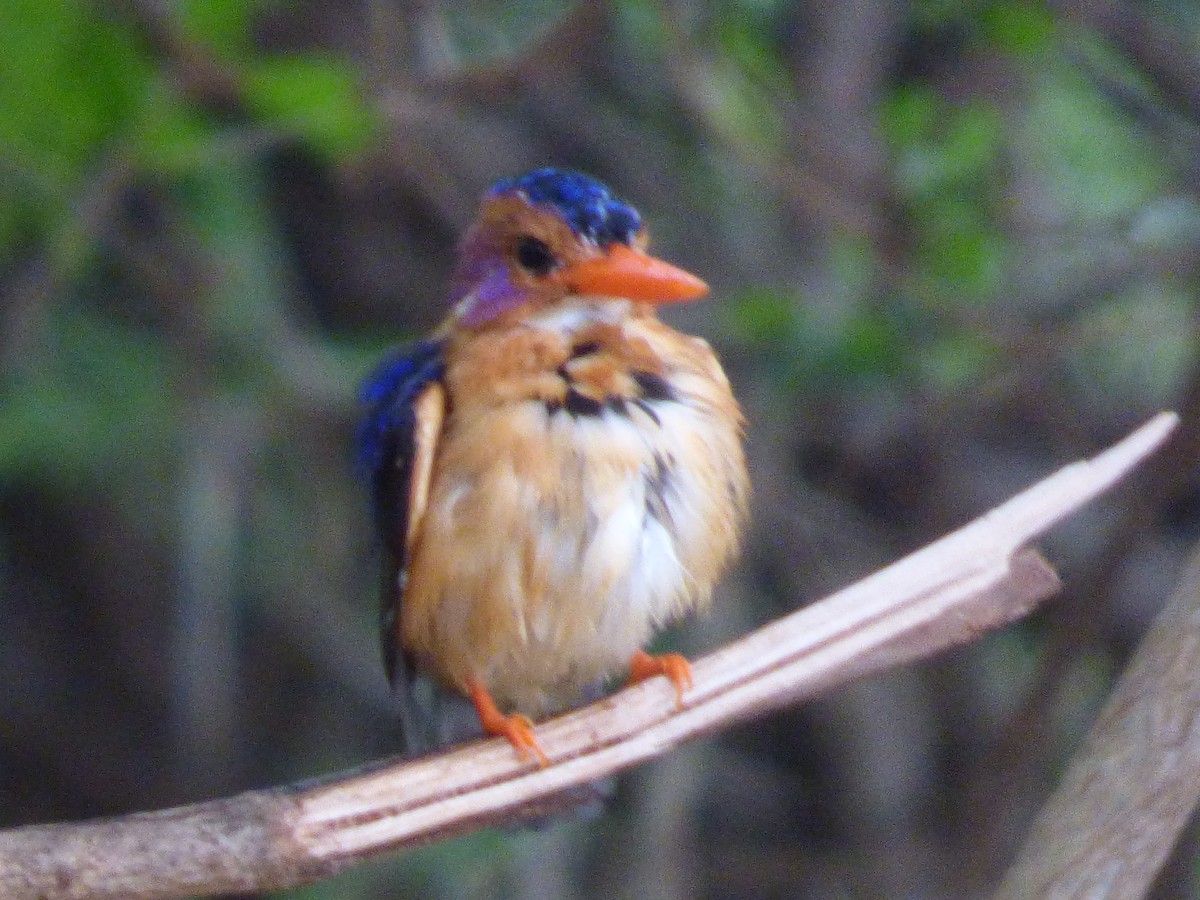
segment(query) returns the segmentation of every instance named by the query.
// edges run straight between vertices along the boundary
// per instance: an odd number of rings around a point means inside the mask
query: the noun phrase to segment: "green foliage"
[[[936,391],[944,393],[965,391],[977,384],[981,376],[993,370],[1000,360],[998,348],[982,334],[964,330],[947,330],[930,334],[913,357],[920,374],[921,381]]]
[[[1070,222],[1099,224],[1125,218],[1161,192],[1167,181],[1163,158],[1149,146],[1135,124],[1076,71],[1064,68],[1053,68],[1038,83],[1029,102],[1024,128],[1015,133],[1022,150],[1041,174],[1046,197]]]
[[[118,26],[95,16],[89,5],[68,2],[44,4],[33,0],[12,0],[7,11],[7,27],[0,29],[0,118],[0,143],[18,164],[32,168],[56,187],[71,188],[82,169],[93,160],[97,148],[127,123],[153,71],[130,34]]]
[[[709,96],[715,108],[714,122],[725,130],[730,140],[778,152],[785,147],[784,119],[779,114],[780,102],[795,102],[794,84],[788,76],[782,48],[775,39],[773,31],[773,10],[766,4],[735,4],[713,23],[712,28],[718,53],[710,69]]]
[[[212,293],[195,299],[232,351],[220,371],[230,388],[270,384],[269,364],[256,341],[278,320],[284,273],[263,263],[278,258],[277,235],[254,163],[230,150],[236,130],[246,126],[275,129],[332,161],[365,148],[375,125],[347,63],[319,57],[273,57],[255,53],[248,38],[252,2],[188,3],[180,11],[185,33],[217,53],[243,87],[252,120],[242,124],[219,121],[184,97],[121,20],[101,16],[94,5],[78,0],[47,4],[15,0],[6,9],[0,49],[0,172],[0,252],[22,241],[43,241],[49,266],[67,283],[85,272],[94,247],[72,215],[77,193],[109,158],[124,158],[175,192],[224,266]],[[119,322],[71,297],[55,297],[46,327],[58,344],[19,366],[4,384],[0,412],[0,475],[36,477],[50,481],[92,479],[137,459],[161,455],[174,439],[171,353],[158,336]]]
[[[790,396],[801,393],[818,393],[836,386],[848,389],[883,379],[902,377],[911,369],[907,350],[911,343],[909,325],[899,314],[900,308],[841,310],[821,310],[800,302],[792,293],[759,288],[748,290],[732,298],[727,319],[731,332],[753,349],[760,368],[778,378],[780,391]]]
[[[961,31],[974,40],[980,40],[997,50],[1021,57],[1037,57],[1052,48],[1056,29],[1054,19],[1045,3],[1035,0],[919,0],[913,12],[913,22],[918,31],[926,32],[949,31]]]
[[[1122,407],[1168,407],[1189,373],[1198,349],[1194,321],[1194,296],[1183,283],[1166,281],[1140,285],[1094,307],[1080,323],[1068,370],[1081,394],[1092,397],[1093,402],[1116,402]]]
[[[616,24],[625,40],[631,43],[634,49],[642,55],[656,55],[662,53],[670,38],[670,31],[657,6],[649,0],[614,0],[613,7]]]
[[[91,6],[80,2],[41,3],[36,0],[10,0],[4,14],[4,27],[0,27],[0,180],[0,251],[20,237],[38,234],[66,212],[71,195],[83,177],[131,119],[153,71],[129,32],[96,16]]]
[[[1044,4],[1025,0],[1002,0],[987,6],[981,13],[981,30],[986,40],[1000,50],[1019,57],[1036,58],[1052,50],[1056,33],[1055,22],[1049,10]]]
[[[185,34],[203,44],[221,58],[227,60],[238,60],[251,54],[250,32],[251,18],[254,12],[263,5],[261,0],[181,0],[175,7]]]
[[[170,179],[182,177],[197,170],[214,166],[220,161],[220,135],[202,113],[164,84],[156,84],[145,96],[138,121],[131,135],[131,151],[137,163],[148,170]]]
[[[721,20],[716,27],[716,40],[722,56],[734,63],[747,77],[777,93],[787,92],[791,89],[782,57],[782,49],[772,41],[768,27],[757,15],[729,16]]]
[[[953,104],[928,87],[918,84],[900,86],[885,103],[881,113],[882,124],[896,158],[895,176],[899,187],[910,197],[919,201],[929,201],[948,191],[963,193],[982,185],[993,172],[1003,135],[1003,121],[998,112],[983,101]]]
[[[38,364],[9,379],[0,395],[0,480],[16,477],[31,477],[60,487],[86,482],[100,483],[118,471],[144,470],[174,446],[177,408],[169,351],[153,333],[117,323],[86,308],[66,307],[55,311],[52,326],[57,345]]]
[[[555,0],[525,0],[519,3],[469,3],[447,4],[429,8],[427,15],[438,17],[443,40],[438,48],[447,58],[435,61],[443,66],[460,65],[466,67],[480,66],[497,59],[514,55],[526,48],[565,15],[569,7]]]
[[[895,179],[915,226],[914,242],[919,264],[915,271],[921,291],[932,292],[939,302],[979,301],[993,295],[1004,278],[1007,243],[993,198],[1004,143],[1004,122],[999,112],[982,101],[954,105],[929,88],[919,84],[900,86],[881,107],[881,122],[895,158]]]
[[[244,83],[249,107],[267,124],[303,140],[314,150],[333,160],[365,150],[373,136],[374,118],[360,96],[356,77],[346,64],[325,57],[288,56],[259,59],[247,70]]]
[[[220,373],[227,390],[260,387],[272,364],[262,348],[284,316],[282,308],[287,281],[279,239],[268,214],[269,198],[260,174],[253,165],[246,162],[220,170],[197,173],[184,183],[180,198],[211,257],[222,261],[203,299],[206,320],[225,353]]]
[[[960,390],[976,380],[996,363],[996,348],[984,335],[955,328],[952,322],[938,321],[936,306],[932,311],[902,294],[884,302],[871,302],[876,265],[872,248],[860,240],[843,239],[832,243],[828,256],[829,279],[838,291],[824,303],[804,302],[790,290],[747,289],[731,301],[727,326],[742,342],[753,348],[760,366],[778,377],[781,392],[789,394],[835,391],[853,392],[889,381],[912,385],[923,384],[938,390]],[[959,235],[947,234],[945,244],[964,239]],[[964,250],[962,258],[973,261],[979,254]],[[951,264],[943,259],[941,272]],[[961,277],[949,272],[945,278]]]
[[[708,84],[708,98],[713,108],[712,120],[731,140],[771,148],[777,147],[781,142],[783,135],[778,117],[774,113],[774,105],[769,95],[763,91],[763,87],[730,59],[710,70]]]
[[[143,46],[123,23],[100,16],[94,5],[78,0],[42,4],[31,0],[12,0],[5,9],[5,24],[0,35],[0,174],[0,250],[56,227],[68,213],[74,193],[107,156],[126,153],[135,163],[172,178],[224,163],[230,124],[218,122],[179,95],[173,78],[160,74]],[[270,56],[253,52],[249,39],[249,17],[258,4],[249,0],[224,0],[218,3],[192,2],[182,5],[181,20],[186,33],[214,52],[243,87],[254,124],[273,129],[333,161],[361,152],[375,136],[375,118],[361,95],[353,68],[346,62],[323,56]]]

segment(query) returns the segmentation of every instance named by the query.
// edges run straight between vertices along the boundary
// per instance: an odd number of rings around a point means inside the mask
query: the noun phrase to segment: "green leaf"
[[[212,125],[195,108],[164,85],[148,94],[143,105],[134,138],[133,150],[138,160],[143,166],[161,173],[180,176],[217,163],[219,157],[214,151],[215,134]]]
[[[740,15],[724,18],[718,30],[718,39],[723,56],[734,61],[748,77],[777,93],[789,92],[791,83],[787,75],[788,68],[770,34],[753,15]]]
[[[247,102],[254,111],[266,121],[293,133],[305,140],[316,151],[335,159],[362,151],[369,143],[375,131],[375,119],[360,92],[356,75],[349,66],[327,58],[311,56],[282,56],[256,61],[246,72]]]
[[[884,125],[896,156],[895,177],[900,187],[913,199],[929,199],[988,179],[997,165],[1004,138],[1003,120],[996,109],[981,100],[955,105],[925,89],[900,89],[883,110]]]
[[[707,71],[706,91],[715,111],[714,121],[729,140],[739,143],[749,143],[766,148],[776,148],[782,143],[783,133],[774,93],[744,71],[731,58],[719,58]]]
[[[934,132],[944,102],[932,88],[923,84],[904,84],[899,86],[880,103],[880,121],[886,138],[894,150],[900,150],[921,141],[928,140]]]
[[[37,237],[69,213],[71,198],[108,148],[120,142],[153,73],[129,32],[95,15],[91,3],[30,0],[6,0],[3,26],[0,30],[0,258],[17,241]]]
[[[908,342],[899,322],[883,315],[867,313],[856,317],[848,322],[836,352],[828,362],[844,376],[860,380],[902,375],[907,365],[908,351]]]
[[[202,302],[207,306],[206,317],[216,339],[222,342],[225,364],[220,372],[230,390],[239,390],[257,381],[271,368],[260,348],[279,326],[288,277],[284,247],[270,215],[269,190],[259,167],[248,161],[218,169],[207,169],[188,179],[185,200],[193,225],[213,257],[223,262],[218,276],[212,280]]]
[[[177,7],[184,32],[190,37],[203,43],[219,57],[229,60],[244,56],[251,47],[249,38],[252,15],[261,4],[260,0],[179,0]]]
[[[921,274],[932,280],[937,290],[958,300],[974,300],[988,296],[998,288],[1004,277],[1008,243],[1007,239],[981,198],[948,196],[938,201],[930,202],[921,207],[916,218],[920,225],[917,243]]]
[[[981,15],[982,32],[986,40],[1000,50],[1022,57],[1034,57],[1046,53],[1053,44],[1056,34],[1055,20],[1048,9],[1042,4],[1017,0],[999,0],[986,8]]]
[[[794,300],[782,293],[763,288],[747,290],[733,298],[730,303],[728,321],[730,329],[746,343],[767,345],[776,344],[795,337],[800,325]]]
[[[942,144],[948,180],[965,181],[984,176],[995,166],[1003,137],[1003,123],[997,110],[983,101],[975,101],[957,108],[950,117]]]
[[[0,144],[13,159],[66,190],[73,186],[98,153],[103,143],[127,125],[153,73],[129,32],[93,14],[92,5],[76,2],[41,2],[37,0],[6,0],[6,21],[0,35]]]
[[[1090,83],[1073,70],[1057,70],[1041,79],[1029,102],[1026,119],[1016,138],[1043,182],[1044,201],[1059,208],[1069,220],[1088,223],[1089,230],[1136,213],[1157,196],[1169,182],[1162,150],[1136,125],[1135,120],[1118,109]]]

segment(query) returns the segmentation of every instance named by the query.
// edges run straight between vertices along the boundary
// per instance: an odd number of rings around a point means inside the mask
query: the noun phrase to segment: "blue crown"
[[[576,233],[604,246],[616,241],[628,245],[641,227],[641,217],[635,209],[617,198],[601,183],[583,174],[551,168],[543,168],[516,178],[502,179],[491,188],[488,196],[517,191],[534,204],[551,206]]]

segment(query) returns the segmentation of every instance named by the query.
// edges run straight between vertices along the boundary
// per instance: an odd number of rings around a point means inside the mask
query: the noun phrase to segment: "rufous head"
[[[707,294],[707,285],[695,276],[646,253],[648,238],[637,210],[613,196],[605,186],[583,174],[547,168],[496,183],[486,195],[478,217],[465,236],[453,282],[454,320],[465,327],[479,327],[543,309],[572,296],[624,299],[654,305],[695,300]]]

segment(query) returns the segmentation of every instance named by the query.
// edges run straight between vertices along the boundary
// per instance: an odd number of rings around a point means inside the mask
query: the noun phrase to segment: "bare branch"
[[[1171,599],[1155,621],[1052,798],[1041,811],[997,898],[1055,897],[1068,898],[1129,898],[1144,897],[1200,798],[1200,618],[1200,552],[1195,551]]]
[[[1140,5],[1117,0],[1054,0],[1051,7],[1068,19],[1076,21],[1097,31],[1133,60],[1152,81],[1166,101],[1194,121],[1200,119],[1200,80],[1194,64],[1194,50],[1184,33],[1165,24],[1158,18],[1146,15]]]
[[[187,807],[84,823],[26,827],[0,834],[0,896],[48,898],[91,897],[158,898],[270,889],[316,880],[371,856],[571,803],[561,792],[660,755],[679,743],[832,688],[858,676],[936,653],[1019,617],[1056,589],[1056,575],[1027,544],[1118,481],[1166,438],[1177,419],[1165,413],[1098,457],[1066,468],[951,535],[820,602],[765,627],[694,663],[696,687],[681,710],[674,709],[672,688],[664,679],[653,679],[539,726],[539,740],[553,764],[543,770],[520,762],[503,740],[481,742],[413,762],[391,762],[312,784],[256,792]]]

